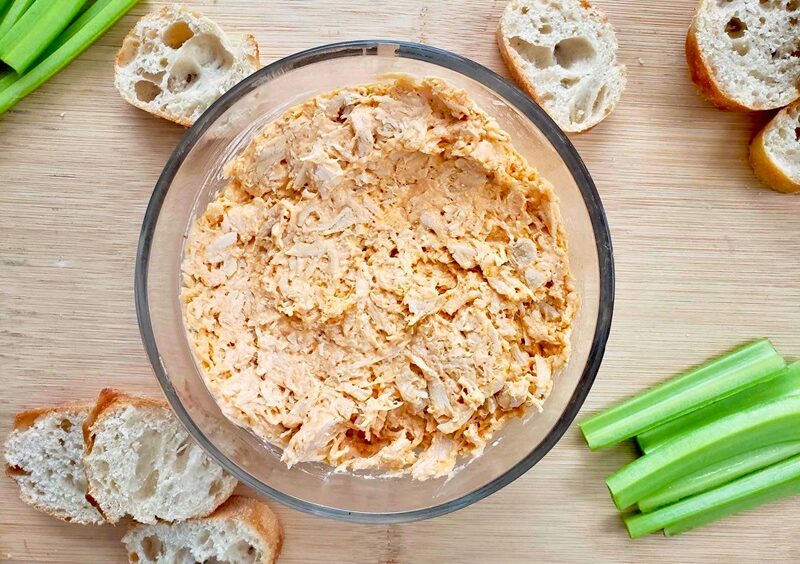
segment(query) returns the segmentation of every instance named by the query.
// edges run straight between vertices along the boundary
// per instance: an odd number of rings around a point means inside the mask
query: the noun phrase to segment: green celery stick
[[[48,56],[59,47],[63,45],[68,40],[84,27],[87,23],[100,13],[111,3],[120,3],[113,0],[96,0],[92,4],[73,21],[65,31],[58,36],[56,40],[45,53]]]
[[[2,38],[13,26],[27,10],[34,0],[11,0],[13,1],[0,22],[0,38]]]
[[[736,503],[731,503],[702,512],[695,516],[689,517],[665,528],[663,533],[667,536],[675,536],[719,520],[734,514],[743,512],[774,501],[800,493],[800,478],[796,478],[792,481],[788,481],[766,489],[758,494],[754,494]]]
[[[106,2],[98,9],[93,11],[94,5],[76,20],[76,24],[83,19],[83,27],[76,30],[71,27],[64,32],[69,37],[56,49],[25,74],[17,77],[15,81],[0,92],[0,115],[6,111],[68,64],[88,47],[140,0],[111,0]],[[91,17],[83,18],[92,11]]]
[[[740,477],[761,469],[796,455],[800,454],[800,441],[794,441],[767,446],[744,453],[705,468],[671,484],[656,493],[642,499],[638,503],[639,510],[644,513],[650,512],[690,496],[707,491],[730,482]]]
[[[668,441],[717,419],[743,410],[758,404],[795,393],[800,393],[800,360],[786,368],[777,376],[763,383],[723,399],[637,435],[636,440],[643,452],[648,453]]]
[[[631,538],[636,538],[664,529],[666,534],[675,535],[709,523],[735,513],[793,494],[800,493],[800,456],[795,456],[717,488],[694,496],[657,510],[651,513],[637,514],[624,518],[625,525]]]
[[[6,9],[9,5],[11,2],[11,0],[0,0],[0,22],[2,22]]]
[[[47,49],[45,53],[41,58],[44,59],[48,57],[79,31],[109,4],[116,0],[96,0],[62,33],[58,37]],[[12,84],[19,79],[19,75],[12,70],[4,74],[0,74],[0,92]]]
[[[51,0],[36,0],[25,13],[0,40],[0,59],[22,75],[72,21],[84,5],[87,0],[59,0],[55,3]]]
[[[718,420],[674,440],[632,462],[611,475],[606,482],[613,499],[619,509],[623,510],[673,483],[702,469],[745,452],[782,442],[800,440],[800,396],[793,396],[762,404],[739,413]]]
[[[785,366],[785,362],[766,338],[740,348],[679,377],[670,380],[620,404],[590,418],[579,425],[590,448],[595,449],[606,447],[635,436],[664,423],[767,380]]]
[[[58,36],[56,40],[49,46],[45,52],[36,63],[37,64],[43,59],[47,58],[73,36],[110,3],[115,0],[96,0],[77,18],[70,25],[67,29]],[[0,92],[20,78],[19,75],[11,70],[5,73],[0,73]]]
[[[18,78],[18,74],[12,71],[5,72],[7,73],[0,74],[0,94],[6,88],[15,82]]]

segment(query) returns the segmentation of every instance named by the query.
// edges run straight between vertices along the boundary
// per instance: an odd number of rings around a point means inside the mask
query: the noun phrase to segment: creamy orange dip
[[[530,407],[540,409],[553,385],[553,374],[568,361],[570,331],[577,304],[567,258],[565,235],[554,193],[512,146],[508,135],[462,92],[437,79],[414,80],[395,76],[374,84],[346,88],[314,97],[265,127],[227,168],[229,183],[192,227],[184,250],[182,293],[186,329],[208,387],[227,417],[282,448],[284,463],[323,462],[342,470],[370,469],[410,474],[418,480],[450,474],[459,457],[479,456],[495,431]]]

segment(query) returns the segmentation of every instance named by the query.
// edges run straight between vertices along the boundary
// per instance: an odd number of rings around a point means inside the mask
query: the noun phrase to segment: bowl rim
[[[171,407],[195,441],[228,472],[258,492],[296,510],[318,516],[359,523],[393,523],[415,521],[443,515],[471,505],[506,486],[526,472],[554,447],[573,421],[590,391],[601,363],[610,332],[615,294],[614,260],[609,225],[596,187],[583,161],[570,141],[545,111],[515,85],[491,70],[471,60],[448,51],[413,42],[372,39],[327,44],[293,54],[263,67],[243,80],[223,95],[206,110],[178,143],[157,181],[145,213],[138,243],[134,279],[135,306],[142,341],[156,377]],[[207,439],[183,406],[163,366],[154,336],[149,308],[147,281],[151,246],[160,211],[171,184],[186,157],[203,134],[220,116],[243,96],[269,78],[313,63],[341,57],[379,55],[392,48],[394,56],[427,62],[463,74],[497,93],[537,126],[565,163],[580,191],[592,224],[598,257],[599,279],[599,306],[594,335],[587,361],[574,392],[560,416],[542,442],[506,472],[475,490],[455,499],[428,508],[389,513],[349,511],[305,501],[275,489],[257,479],[238,466]]]

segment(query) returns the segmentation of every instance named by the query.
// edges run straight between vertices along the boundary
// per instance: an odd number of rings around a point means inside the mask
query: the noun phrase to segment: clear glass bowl
[[[555,445],[579,411],[600,365],[611,324],[614,292],[613,258],[609,231],[600,199],[586,168],[571,143],[541,108],[509,82],[482,66],[451,53],[417,44],[385,41],[357,41],[319,47],[286,58],[264,67],[221,97],[186,134],[163,169],[146,212],[138,248],[135,281],[136,306],[143,341],[159,383],[180,420],[198,443],[241,482],[291,507],[317,515],[359,522],[402,522],[433,517],[462,508],[500,489],[527,471]],[[279,460],[280,451],[224,417],[206,387],[185,334],[179,297],[182,248],[189,227],[224,183],[223,165],[248,144],[255,132],[289,108],[320,93],[340,87],[372,82],[382,74],[400,72],[420,77],[437,76],[464,90],[512,136],[514,145],[556,188],[569,240],[571,264],[582,302],[572,337],[573,350],[568,367],[556,375],[554,389],[541,414],[532,413],[501,430],[482,455],[459,470],[452,478],[420,482],[405,478],[379,478],[369,474],[335,473],[321,464],[302,464],[289,469]]]

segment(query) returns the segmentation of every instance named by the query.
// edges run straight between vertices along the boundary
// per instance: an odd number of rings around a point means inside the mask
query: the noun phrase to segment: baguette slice
[[[164,401],[127,395],[116,390],[104,389],[83,427],[85,447],[84,462],[88,483],[88,494],[109,522],[115,523],[128,514],[139,522],[154,523],[158,518],[169,521],[209,515],[232,494],[237,482],[208,457],[200,447],[194,443]]]
[[[716,106],[726,109],[750,111],[775,109],[785,106],[799,97],[800,65],[800,3],[796,0],[701,0],[686,38],[686,56],[692,79],[701,94]]]
[[[578,132],[591,128],[611,113],[621,96],[626,84],[626,67],[617,62],[616,56],[618,45],[615,33],[604,13],[584,0],[513,0],[505,7],[497,32],[497,40],[501,55],[515,80],[556,122],[563,131]]]
[[[143,17],[126,37],[115,61],[115,84],[124,99],[136,107],[185,126],[190,126],[222,94],[259,68],[258,45],[251,34],[240,39],[227,36],[216,23],[199,13],[191,11],[179,5],[169,5],[156,12]]]
[[[750,159],[754,172],[766,185],[775,190],[788,193],[800,193],[800,99],[779,112],[759,133],[752,142],[750,152]]]
[[[279,521],[266,504],[246,497],[234,496],[209,516],[181,522],[133,526],[122,539],[128,551],[130,562],[140,564],[199,562],[223,562],[231,564],[271,564],[275,562],[281,550],[283,535]]]
[[[82,461],[84,447],[82,425],[93,407],[94,403],[71,403],[19,413],[15,418],[14,427],[5,444],[6,473],[18,483],[21,500],[46,513],[68,522],[84,524],[99,524],[105,522],[102,516],[86,497],[87,484]]]

